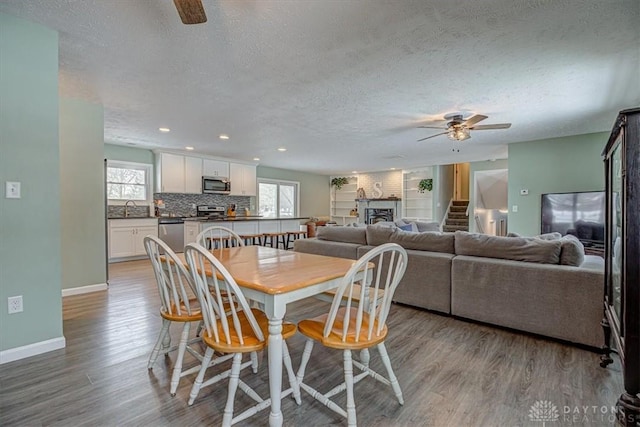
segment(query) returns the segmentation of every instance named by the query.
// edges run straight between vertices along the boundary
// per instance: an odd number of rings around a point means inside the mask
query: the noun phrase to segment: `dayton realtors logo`
[[[543,427],[546,425],[546,422],[554,422],[558,420],[560,416],[558,409],[552,402],[548,401],[536,401],[531,407],[529,411],[529,418],[531,421],[542,422]]]
[[[578,425],[590,424],[594,424],[598,425],[614,423],[616,419],[616,412],[615,407],[599,406],[587,406],[583,405],[575,406],[571,406],[565,405],[560,409],[550,401],[541,400],[536,402],[530,407],[528,416],[531,421],[537,422],[541,422],[543,427],[549,422],[559,422],[563,425],[580,424]]]

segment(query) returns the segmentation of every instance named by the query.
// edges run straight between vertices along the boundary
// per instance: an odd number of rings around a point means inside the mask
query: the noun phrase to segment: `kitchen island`
[[[239,216],[233,217],[211,218],[185,218],[184,229],[185,236],[184,243],[186,245],[196,241],[196,236],[202,231],[212,226],[222,226],[230,229],[240,235],[270,233],[294,231],[300,231],[301,221],[306,221],[310,217],[279,218],[268,218],[253,216]]]

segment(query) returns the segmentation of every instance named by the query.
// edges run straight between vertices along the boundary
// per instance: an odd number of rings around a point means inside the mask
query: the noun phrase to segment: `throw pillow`
[[[584,261],[584,247],[582,243],[578,239],[578,238],[572,235],[566,235],[560,239],[561,247],[560,264],[563,265],[576,266],[580,266]]]
[[[398,226],[398,228],[404,231],[412,232],[417,233],[418,231],[417,225],[415,223],[411,223],[409,224]]]
[[[415,221],[415,223],[419,232],[440,231],[441,231],[439,222],[425,222]]]

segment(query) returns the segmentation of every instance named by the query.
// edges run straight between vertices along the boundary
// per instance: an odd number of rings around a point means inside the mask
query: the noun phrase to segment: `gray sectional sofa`
[[[416,233],[390,227],[369,226],[365,227],[320,227],[316,238],[296,240],[294,250],[302,252],[356,259],[374,247],[387,242],[398,243],[406,249],[409,256],[406,272],[394,296],[393,301],[463,318],[479,321],[597,348],[603,344],[603,334],[600,322],[603,316],[602,305],[604,274],[604,261],[598,257],[586,255],[580,242],[572,236],[498,237],[459,231],[455,233],[423,232]]]

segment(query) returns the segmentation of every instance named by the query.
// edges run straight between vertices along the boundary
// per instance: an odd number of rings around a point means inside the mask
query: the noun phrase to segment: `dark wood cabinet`
[[[607,211],[606,221],[604,318],[602,323],[605,331],[605,343],[601,366],[605,367],[613,361],[610,357],[611,345],[615,346],[621,361],[623,372],[624,391],[616,403],[618,422],[624,426],[640,426],[640,108],[621,111],[617,118],[603,154],[605,164]]]

